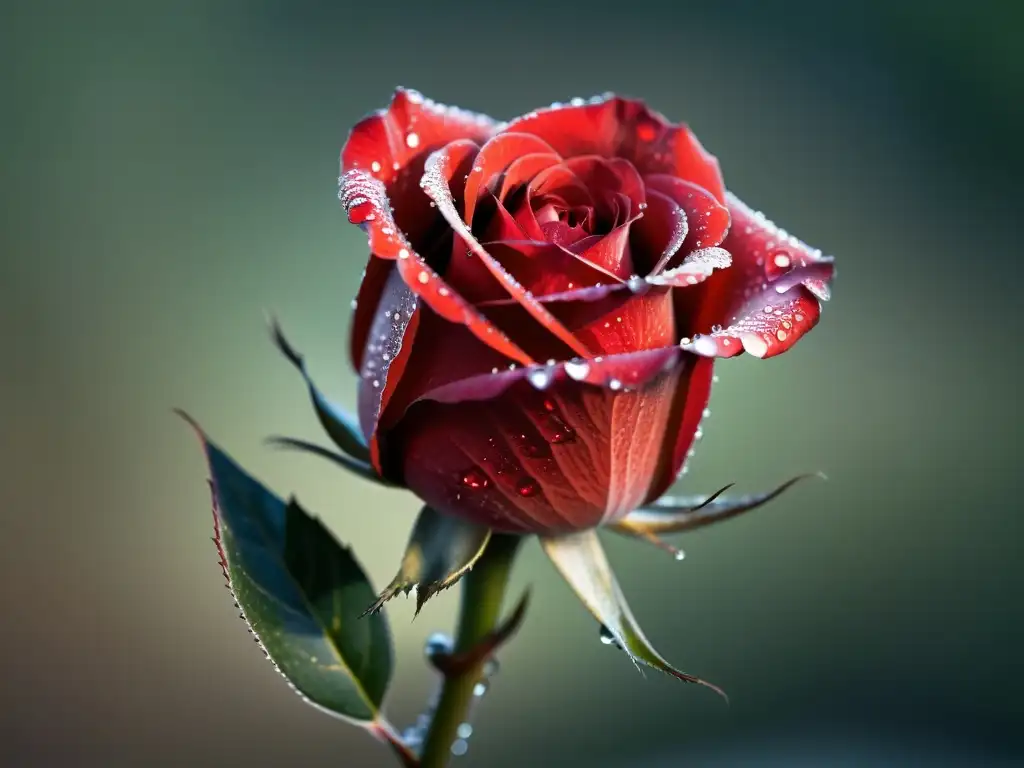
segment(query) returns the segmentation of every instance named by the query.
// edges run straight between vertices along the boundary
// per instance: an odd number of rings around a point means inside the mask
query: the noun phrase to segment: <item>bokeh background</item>
[[[710,2],[310,3],[250,1],[36,3],[6,6],[0,26],[2,198],[0,244],[0,520],[0,761],[5,765],[385,766],[391,758],[366,736],[304,706],[263,659],[230,606],[211,543],[206,469],[192,436],[170,411],[183,405],[236,457],[282,495],[293,491],[352,545],[378,585],[391,577],[418,504],[410,495],[368,488],[316,459],[272,452],[260,441],[275,431],[321,439],[299,379],[269,344],[262,312],[274,310],[328,392],[346,402],[355,398],[346,355],[349,304],[363,266],[365,240],[337,208],[337,154],[349,127],[402,83],[443,101],[507,118],[549,102],[611,90],[642,97],[673,119],[687,120],[723,164],[728,186],[781,224],[839,259],[835,295],[816,331],[780,359],[723,361],[705,436],[683,488],[703,493],[731,481],[753,492],[802,471],[825,470],[831,482],[800,485],[768,509],[682,540],[689,556],[682,564],[632,541],[607,541],[625,588],[650,638],[680,667],[725,686],[734,703],[651,673],[642,679],[623,656],[598,642],[597,627],[535,548],[529,546],[517,569],[514,588],[535,584],[533,609],[480,710],[465,764],[482,766],[1009,765],[1024,759],[1022,518],[1017,470],[1024,102],[1023,6],[1013,2]],[[411,604],[399,601],[390,610],[400,658],[389,711],[400,724],[412,721],[434,684],[420,656],[426,634],[452,626],[458,599],[448,592],[413,623]]]

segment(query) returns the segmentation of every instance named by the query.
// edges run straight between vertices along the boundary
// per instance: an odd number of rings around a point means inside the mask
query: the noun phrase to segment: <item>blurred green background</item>
[[[5,9],[0,29],[3,171],[0,244],[0,450],[2,650],[0,761],[5,765],[390,765],[389,756],[363,735],[302,705],[252,645],[224,589],[211,542],[206,470],[193,438],[169,409],[184,406],[242,463],[283,495],[292,491],[355,548],[378,586],[392,576],[417,504],[410,495],[372,489],[311,458],[269,451],[260,440],[278,432],[321,439],[300,381],[267,341],[262,312],[273,309],[330,394],[354,400],[346,349],[349,305],[364,263],[365,238],[346,223],[336,201],[337,155],[349,127],[403,83],[445,102],[507,118],[549,102],[611,90],[644,98],[673,119],[686,120],[721,161],[729,187],[782,225],[839,259],[835,295],[816,331],[780,359],[723,361],[704,438],[681,491],[708,492],[729,481],[753,492],[802,471],[825,470],[832,480],[799,486],[769,508],[681,541],[689,556],[682,564],[634,542],[609,540],[610,554],[646,632],[670,660],[727,688],[734,704],[651,673],[642,679],[624,657],[598,642],[597,627],[533,545],[517,566],[516,589],[535,584],[532,612],[479,712],[467,764],[484,766],[1003,765],[1024,760],[1020,546],[1024,532],[1017,479],[1019,339],[1024,108],[1023,5],[1011,2],[710,3],[298,3],[225,1],[166,3],[21,3]],[[447,592],[413,622],[411,604],[399,600],[390,611],[400,659],[389,710],[400,724],[412,721],[434,684],[420,656],[426,634],[451,627],[458,599]]]

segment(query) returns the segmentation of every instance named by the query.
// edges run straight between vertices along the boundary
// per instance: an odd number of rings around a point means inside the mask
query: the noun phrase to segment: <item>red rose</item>
[[[726,191],[718,166],[685,125],[674,125],[639,101],[610,96],[537,110],[505,124],[425,100],[415,92],[399,89],[389,108],[357,124],[342,151],[341,199],[351,220],[368,232],[371,255],[354,310],[352,360],[360,375],[359,416],[374,468],[385,478],[408,487],[434,509],[500,530],[549,534],[585,529],[616,521],[664,493],[681,470],[708,401],[714,358],[747,352],[762,358],[782,353],[816,324],[832,273],[832,261],[781,230]]]

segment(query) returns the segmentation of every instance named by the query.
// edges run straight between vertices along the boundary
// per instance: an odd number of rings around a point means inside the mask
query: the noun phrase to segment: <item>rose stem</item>
[[[494,534],[479,562],[463,578],[461,605],[454,651],[455,655],[470,651],[490,634],[498,622],[511,568],[521,537],[509,535]],[[444,676],[440,698],[426,736],[420,758],[420,768],[444,768],[452,757],[451,746],[457,738],[457,729],[465,720],[477,683],[481,680],[487,660],[486,656],[466,669]]]

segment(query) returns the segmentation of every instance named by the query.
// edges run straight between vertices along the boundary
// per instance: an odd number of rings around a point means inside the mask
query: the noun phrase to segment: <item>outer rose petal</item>
[[[397,271],[413,293],[445,319],[465,325],[472,333],[502,354],[523,363],[532,362],[531,358],[449,286],[435,270],[412,247],[405,236],[398,228],[391,213],[391,207],[383,184],[362,170],[353,170],[345,173],[339,196],[351,222],[361,226],[368,233],[371,252],[378,258],[397,261]]]
[[[693,182],[708,190],[721,201],[725,202],[725,190],[717,160],[703,148],[687,126],[670,124],[661,114],[649,109],[643,102],[609,95],[589,100],[574,99],[567,105],[556,104],[549,108],[529,113],[510,122],[503,130],[531,133],[545,140],[564,157],[592,154],[607,157],[621,157],[631,161],[641,173],[668,173]]]
[[[401,379],[416,338],[420,315],[417,297],[411,292],[397,272],[393,270],[386,281],[381,300],[374,315],[363,355],[358,393],[358,410],[360,426],[369,448],[371,461],[378,474],[383,475],[377,431],[379,418]]]
[[[828,283],[833,273],[832,260],[781,229],[730,194],[729,202],[733,225],[724,245],[732,255],[733,265],[730,269],[715,273],[696,292],[678,293],[677,298],[677,323],[697,334],[687,348],[701,355],[730,357],[744,350],[758,357],[771,357],[787,350],[818,322],[820,314],[819,299],[826,300],[829,295]]]
[[[341,157],[342,174],[355,168],[365,170],[386,184],[393,182],[402,169],[416,158],[458,139],[470,139],[480,144],[493,134],[496,124],[491,118],[434,102],[414,90],[397,88],[388,108],[369,115],[353,128],[342,150]]]
[[[699,356],[695,363],[686,369],[686,378],[679,383],[669,419],[667,448],[662,455],[662,461],[647,499],[647,503],[662,496],[675,481],[683,469],[697,437],[697,431],[706,411],[710,396],[713,377],[713,359]]]
[[[722,244],[730,230],[731,218],[729,210],[717,200],[709,191],[698,185],[677,177],[660,174],[653,174],[644,178],[649,189],[657,191],[671,198],[685,212],[688,226],[684,241],[675,254],[660,265],[660,269],[670,269],[675,266],[689,253],[700,248],[716,247]]]
[[[648,498],[660,464],[667,425],[679,380],[696,359],[674,347],[595,360],[502,372],[459,380],[426,393],[412,405],[387,438],[402,461],[402,480],[433,508],[500,530],[549,534],[589,528],[624,517]],[[644,440],[623,439],[624,435],[644,435]]]

